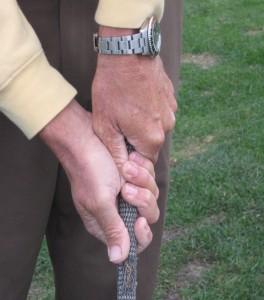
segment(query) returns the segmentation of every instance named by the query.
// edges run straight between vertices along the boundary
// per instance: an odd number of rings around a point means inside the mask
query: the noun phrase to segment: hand
[[[164,71],[160,57],[153,58],[139,55],[107,55],[99,54],[96,73],[94,79],[92,89],[93,115],[93,127],[96,133],[106,146],[114,159],[119,169],[127,159],[127,154],[123,136],[135,147],[136,151],[153,162],[156,162],[159,151],[164,142],[165,133],[172,129],[175,123],[174,111],[178,108],[174,96],[174,90],[171,82]],[[127,33],[124,29],[117,30],[101,27],[100,36],[122,35]],[[132,34],[130,31],[126,34]]]
[[[121,187],[121,182],[119,174],[115,164],[109,152],[93,132],[91,114],[86,112],[77,102],[73,101],[38,134],[51,149],[61,162],[65,170],[70,182],[74,204],[88,232],[105,243],[108,247],[110,260],[115,263],[119,263],[127,257],[130,246],[130,242],[127,230],[122,220],[119,215],[116,203],[116,199]],[[127,182],[122,188],[122,192],[124,199],[137,206],[141,216],[137,221],[135,227],[136,237],[138,241],[140,250],[146,249],[152,238],[152,234],[148,224],[157,221],[159,213],[156,201],[158,194],[158,190],[154,180],[153,164],[137,154],[131,154],[127,163],[123,165],[122,173],[125,179],[129,181],[130,185]],[[136,192],[133,196],[129,196],[129,186],[135,188]]]

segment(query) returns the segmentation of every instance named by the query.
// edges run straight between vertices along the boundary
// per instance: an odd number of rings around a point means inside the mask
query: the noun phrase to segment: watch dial
[[[155,17],[152,17],[150,20],[148,32],[149,40],[149,46],[151,55],[155,56],[159,54],[161,45],[160,24],[159,26],[159,23]]]

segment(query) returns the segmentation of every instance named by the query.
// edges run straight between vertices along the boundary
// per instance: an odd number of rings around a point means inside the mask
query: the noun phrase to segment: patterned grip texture
[[[129,254],[127,259],[122,263],[118,265],[118,271],[117,294],[117,300],[136,300],[137,275],[137,242],[134,231],[134,226],[138,215],[137,208],[125,202],[120,193],[118,197],[119,207],[119,213],[125,224],[128,230],[130,238],[130,242],[131,244]],[[128,153],[135,151],[132,145],[131,145],[126,141]]]

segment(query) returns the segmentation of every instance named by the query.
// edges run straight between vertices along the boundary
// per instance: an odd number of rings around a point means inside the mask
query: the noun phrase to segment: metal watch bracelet
[[[133,35],[118,37],[103,38],[99,37],[96,32],[93,36],[94,50],[99,53],[110,54],[117,54],[121,55],[130,54],[139,54],[146,55],[149,53],[148,40],[147,33],[140,32]]]

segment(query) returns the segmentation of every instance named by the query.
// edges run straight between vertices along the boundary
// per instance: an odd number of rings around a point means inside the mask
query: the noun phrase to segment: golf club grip
[[[136,300],[137,275],[137,241],[135,236],[134,227],[138,214],[137,208],[125,202],[120,192],[118,196],[119,209],[119,213],[125,224],[128,230],[130,238],[130,249],[128,257],[124,262],[118,265],[118,271],[117,294],[117,300]],[[135,150],[133,146],[126,141],[127,150],[129,154]]]

